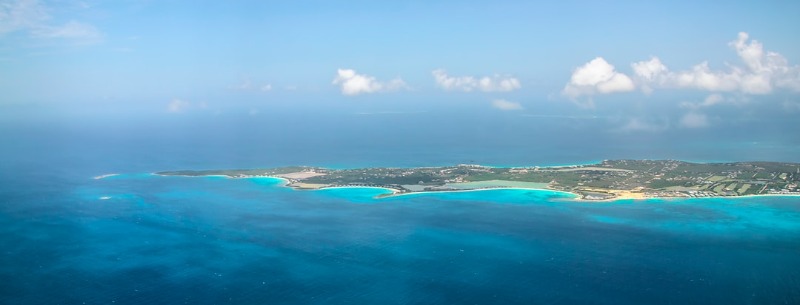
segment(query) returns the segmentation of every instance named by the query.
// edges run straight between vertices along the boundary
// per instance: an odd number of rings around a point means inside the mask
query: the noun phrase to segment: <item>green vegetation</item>
[[[727,177],[721,176],[713,176],[711,177],[706,180],[713,182],[718,182],[723,180]]]
[[[544,167],[496,168],[474,165],[463,165],[442,167],[398,168],[330,169],[314,167],[287,167],[267,169],[172,171],[157,173],[161,175],[202,176],[213,175],[222,175],[235,178],[259,176],[270,176],[288,179],[291,186],[306,188],[311,184],[319,187],[336,186],[373,186],[389,188],[401,193],[406,192],[441,190],[453,190],[456,183],[469,182],[494,181],[491,187],[511,187],[520,182],[545,183],[548,188],[581,194],[586,198],[608,197],[621,191],[639,193],[647,197],[697,197],[730,196],[771,193],[800,194],[798,187],[800,176],[797,172],[798,164],[770,162],[707,163],[693,163],[669,160],[614,160],[592,165],[557,167]],[[460,185],[474,185],[477,189],[482,183]]]
[[[744,195],[751,186],[751,184],[743,184],[737,191],[740,195]]]

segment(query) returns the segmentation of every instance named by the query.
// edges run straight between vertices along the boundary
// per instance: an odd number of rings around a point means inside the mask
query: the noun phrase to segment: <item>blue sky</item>
[[[21,108],[80,112],[100,108],[122,115],[128,112],[179,115],[196,112],[256,114],[296,104],[296,111],[341,107],[350,111],[464,111],[496,111],[532,115],[617,115],[615,129],[649,132],[670,128],[702,128],[743,116],[800,115],[800,18],[800,1],[548,1],[405,1],[391,4],[384,1],[246,1],[228,2],[162,1],[59,1],[1,0],[0,9],[0,105],[8,114]]]

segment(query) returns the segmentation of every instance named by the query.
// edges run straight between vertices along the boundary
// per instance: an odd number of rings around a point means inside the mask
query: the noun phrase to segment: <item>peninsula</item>
[[[270,177],[285,179],[288,186],[297,189],[321,189],[335,187],[373,187],[389,189],[392,193],[384,196],[424,192],[455,191],[506,188],[545,189],[572,193],[584,200],[604,200],[683,197],[715,197],[765,195],[800,195],[800,163],[758,162],[712,163],[694,163],[671,160],[606,160],[597,164],[553,167],[491,167],[471,164],[437,167],[397,168],[330,169],[318,167],[288,167],[259,169],[163,171],[155,174],[167,176],[223,176],[231,178]]]

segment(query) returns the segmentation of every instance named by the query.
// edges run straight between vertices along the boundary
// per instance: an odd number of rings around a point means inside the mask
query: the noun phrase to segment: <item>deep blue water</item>
[[[44,127],[24,125],[0,129],[0,245],[0,304],[21,304],[449,304],[800,304],[800,198],[779,197],[734,199],[620,201],[612,203],[573,202],[569,195],[553,192],[512,190],[414,195],[375,200],[379,189],[336,189],[320,191],[295,191],[280,186],[278,180],[168,177],[149,175],[153,170],[267,166],[303,164],[349,167],[371,165],[410,166],[451,164],[473,161],[488,164],[549,164],[578,163],[617,157],[739,160],[752,158],[796,161],[798,148],[792,141],[757,142],[750,138],[710,141],[719,137],[678,135],[632,142],[613,134],[547,136],[552,129],[572,124],[556,122],[540,125],[511,120],[496,133],[469,126],[434,132],[424,126],[398,128],[391,139],[369,119],[360,119],[320,135],[303,125],[289,135],[269,124],[224,129],[227,123],[196,126],[135,124],[96,128],[99,123],[72,124]],[[91,177],[108,173],[123,174],[98,181]]]

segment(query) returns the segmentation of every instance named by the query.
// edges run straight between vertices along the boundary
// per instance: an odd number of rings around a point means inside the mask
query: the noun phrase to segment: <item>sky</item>
[[[532,117],[607,118],[609,130],[639,133],[656,133],[674,129],[746,128],[759,120],[790,129],[800,111],[800,8],[799,1],[376,1],[88,1],[0,0],[0,120],[19,121],[58,117],[156,117],[169,119],[203,115],[256,117],[276,111],[295,115],[329,111],[347,113],[403,113],[436,112],[456,116],[479,116],[490,112]]]

